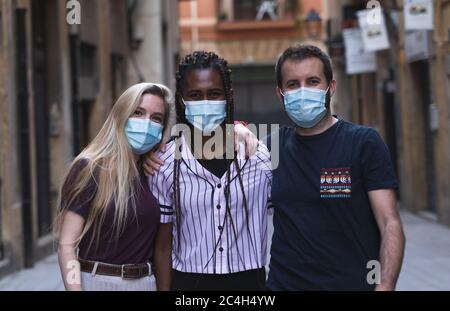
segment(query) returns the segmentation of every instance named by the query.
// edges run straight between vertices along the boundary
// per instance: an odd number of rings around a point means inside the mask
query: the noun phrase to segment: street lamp
[[[318,12],[313,9],[311,9],[307,15],[305,20],[306,24],[306,30],[309,37],[315,39],[319,38],[322,32],[322,19],[319,14]]]

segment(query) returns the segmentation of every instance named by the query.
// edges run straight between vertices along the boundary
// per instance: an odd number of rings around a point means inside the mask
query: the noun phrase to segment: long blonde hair
[[[104,222],[107,208],[113,202],[115,207],[113,228],[114,235],[117,239],[123,231],[128,218],[128,206],[131,202],[134,211],[136,214],[136,205],[134,198],[139,179],[139,171],[132,151],[129,145],[125,132],[126,121],[133,114],[140,104],[144,94],[152,94],[160,97],[164,101],[166,109],[164,125],[167,129],[170,110],[169,103],[171,96],[170,90],[166,86],[152,83],[140,83],[130,87],[118,98],[102,128],[92,141],[72,162],[66,175],[59,196],[59,201],[60,210],[56,218],[54,230],[58,240],[64,216],[71,206],[88,186],[91,182],[95,182],[95,193],[91,199],[89,213],[80,237],[75,242],[77,246],[88,231],[92,229],[92,237],[89,243],[89,249],[95,239],[97,243],[101,228]],[[74,166],[79,160],[87,162],[67,186],[68,178]],[[68,187],[68,191],[62,190]]]

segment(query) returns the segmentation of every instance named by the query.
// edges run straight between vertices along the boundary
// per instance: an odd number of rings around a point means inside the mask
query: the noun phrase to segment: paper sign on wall
[[[431,30],[434,28],[433,21],[433,13],[434,9],[432,0],[404,0],[404,10],[405,30]]]
[[[384,16],[381,8],[376,8],[374,9],[370,9],[359,11],[357,12],[359,24],[361,30],[362,38],[364,43],[364,47],[367,52],[373,52],[388,49],[390,45]]]
[[[374,52],[366,52],[364,48],[361,32],[359,28],[354,28],[350,29],[346,29],[343,31],[343,35],[346,53],[346,73],[350,75],[363,73],[374,72],[376,71],[376,60]]]

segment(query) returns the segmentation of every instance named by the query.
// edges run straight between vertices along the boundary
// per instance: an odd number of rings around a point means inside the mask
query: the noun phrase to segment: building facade
[[[51,232],[60,185],[68,164],[88,143],[98,132],[114,102],[124,89],[133,83],[144,81],[160,82],[173,87],[173,76],[176,60],[179,54],[177,16],[177,1],[80,0],[76,1],[44,0],[2,0],[0,4],[0,276],[23,267],[31,267],[36,261],[56,250]]]
[[[402,207],[450,226],[450,195],[448,190],[450,185],[450,59],[450,2],[438,0],[431,1],[434,13],[433,22],[433,30],[423,31],[405,31],[404,1],[380,1],[388,32],[390,45],[389,49],[376,52],[376,70],[370,73],[345,75],[346,66],[342,38],[342,29],[358,27],[356,12],[366,8],[368,1],[329,1],[330,21],[328,46],[333,59],[339,90],[335,99],[335,112],[354,122],[365,124],[378,129],[390,149],[399,179],[399,200]]]
[[[277,1],[243,0],[187,0],[179,3],[181,47],[182,54],[186,54],[196,50],[214,51],[227,60],[232,68],[233,87],[235,96],[235,107],[236,117],[257,124],[283,124],[291,122],[281,108],[275,92],[276,85],[274,67],[277,58],[284,49],[296,43],[312,43],[320,46],[325,49],[324,41],[325,29],[322,25],[327,18],[326,1],[285,0]],[[320,21],[308,23],[308,16],[320,17]]]

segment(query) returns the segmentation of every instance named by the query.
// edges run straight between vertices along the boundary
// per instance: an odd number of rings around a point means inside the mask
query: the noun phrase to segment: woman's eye
[[[159,117],[156,117],[152,118],[152,121],[157,122],[155,123],[163,124],[163,119]]]
[[[134,116],[142,116],[142,112],[140,110],[136,110],[133,115]]]
[[[187,95],[187,99],[192,100],[200,100],[202,96],[201,92],[193,91],[192,92],[188,92]]]
[[[208,94],[208,98],[211,99],[216,99],[220,98],[224,96],[224,93],[220,91],[214,91],[209,93]]]
[[[196,94],[191,94],[193,95],[189,95],[189,99],[192,100],[196,101],[194,100],[200,100],[200,96]]]

